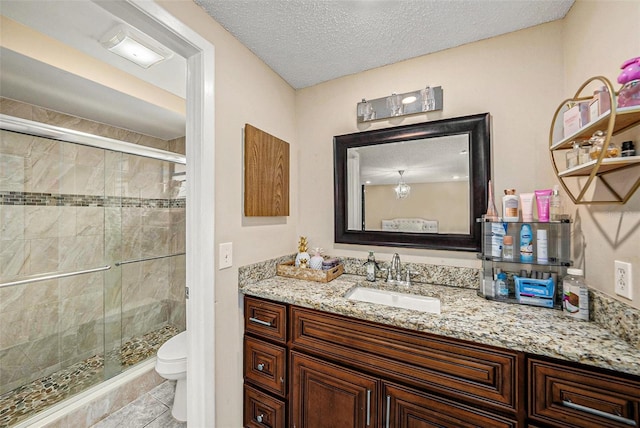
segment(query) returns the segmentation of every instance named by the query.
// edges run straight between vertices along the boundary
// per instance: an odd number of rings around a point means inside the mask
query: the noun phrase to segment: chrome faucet
[[[398,281],[402,280],[401,279],[401,264],[400,257],[398,253],[394,253],[394,254],[391,261],[391,265],[388,276],[391,278],[392,276],[392,271],[395,272],[395,279]]]
[[[404,285],[411,285],[411,275],[418,272],[410,271],[408,266],[405,270],[406,279],[403,282],[402,277],[402,268],[399,253],[394,253],[391,261],[389,269],[387,269],[387,277],[386,281],[390,283]]]

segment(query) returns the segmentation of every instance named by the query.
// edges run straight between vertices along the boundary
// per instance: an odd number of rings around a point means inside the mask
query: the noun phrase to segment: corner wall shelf
[[[640,106],[616,108],[618,95],[613,89],[611,82],[603,76],[597,76],[589,79],[581,86],[572,98],[563,101],[558,107],[553,117],[549,135],[549,147],[552,164],[556,175],[565,191],[575,204],[625,204],[640,186],[640,156],[606,158],[606,150],[602,150],[598,158],[582,164],[561,171],[558,167],[554,152],[571,149],[573,141],[589,139],[595,131],[601,130],[607,132],[603,148],[608,148],[611,137],[640,125]],[[602,114],[567,137],[559,138],[554,134],[558,131],[557,121],[559,116],[565,110],[567,103],[590,100],[592,98],[581,95],[587,86],[598,81],[606,88],[609,94],[611,109]],[[635,182],[624,194],[620,194],[606,179],[606,174],[624,169],[630,169],[629,175]],[[614,200],[585,200],[585,194],[592,184],[600,181],[612,196]],[[578,184],[578,192],[577,197],[570,189],[564,180],[575,179],[586,176],[586,181]]]

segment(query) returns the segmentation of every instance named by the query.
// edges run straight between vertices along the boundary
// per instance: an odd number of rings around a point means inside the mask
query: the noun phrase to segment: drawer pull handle
[[[258,423],[262,423],[263,421],[264,415],[262,414],[257,416],[256,415],[256,420]]]
[[[636,422],[633,420],[601,411],[596,409],[573,403],[569,400],[563,400],[563,405],[572,409],[573,409],[605,418],[612,420],[632,426],[636,426]]]
[[[390,428],[390,405],[391,399],[390,395],[387,395],[386,398],[386,419],[385,428]]]
[[[272,326],[270,322],[263,321],[259,319],[252,317],[251,318],[250,316],[249,321],[262,325],[269,327],[271,327]]]
[[[264,367],[265,367],[264,363],[259,363],[257,366],[257,370],[259,371],[263,371]]]
[[[366,425],[369,426],[370,426],[371,406],[371,390],[368,389],[367,392],[367,404],[366,413],[367,411],[366,418]]]

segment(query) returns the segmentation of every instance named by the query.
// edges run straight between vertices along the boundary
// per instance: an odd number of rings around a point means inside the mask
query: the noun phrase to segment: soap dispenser
[[[376,270],[379,269],[378,265],[375,259],[374,253],[373,251],[369,251],[369,255],[367,261],[364,265],[366,266],[366,280],[369,281],[374,282],[376,279]]]

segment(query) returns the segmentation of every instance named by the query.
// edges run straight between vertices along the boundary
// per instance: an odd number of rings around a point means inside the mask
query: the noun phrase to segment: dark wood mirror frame
[[[481,225],[476,220],[487,211],[488,181],[491,177],[490,126],[490,113],[480,114],[355,133],[334,137],[334,180],[335,242],[339,243],[431,249],[440,250],[480,252],[481,247]],[[469,138],[469,184],[470,188],[469,215],[469,234],[430,234],[399,232],[347,230],[347,150],[351,148],[460,134],[467,134]]]

